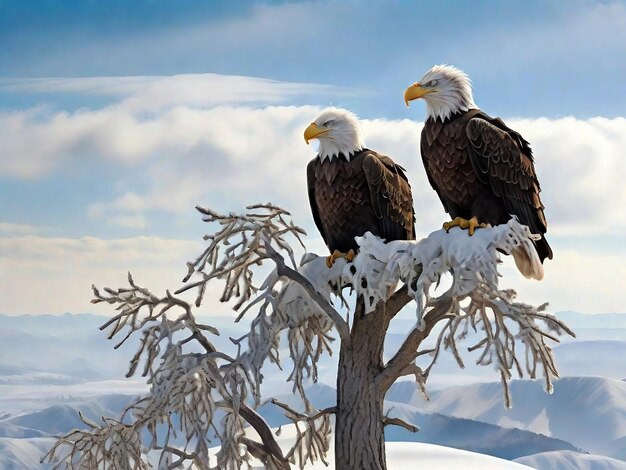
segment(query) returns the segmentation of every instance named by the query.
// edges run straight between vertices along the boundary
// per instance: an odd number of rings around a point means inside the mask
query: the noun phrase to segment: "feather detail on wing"
[[[381,237],[387,240],[405,239],[410,240],[415,239],[413,204],[410,185],[402,167],[396,164],[388,157],[380,155],[370,151],[363,160],[363,169],[369,188],[372,205],[375,214],[378,220]]]
[[[320,215],[318,206],[316,201],[315,192],[315,160],[312,160],[307,166],[307,177],[308,193],[311,210],[314,221],[325,243],[329,244],[328,243],[327,237],[324,231],[323,224]]]
[[[527,143],[516,133],[506,131],[478,116],[469,120],[466,130],[470,144],[468,148],[471,161],[476,174],[480,181],[490,186],[495,196],[501,198],[509,214],[517,216],[520,223],[528,226],[532,233],[542,234],[546,233],[547,225],[543,210],[544,208],[539,196],[540,188],[535,171],[531,153]],[[552,258],[552,253],[544,238],[544,243],[538,243],[539,254],[542,260],[546,257]]]

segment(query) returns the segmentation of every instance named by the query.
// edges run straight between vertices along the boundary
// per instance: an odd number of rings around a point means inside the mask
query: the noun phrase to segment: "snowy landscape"
[[[416,435],[397,427],[386,428],[390,468],[400,469],[422,459],[425,465],[445,458],[453,469],[460,460],[466,468],[524,468],[512,462],[543,470],[554,469],[610,470],[626,468],[626,364],[623,359],[626,352],[626,314],[583,315],[573,312],[561,312],[556,315],[572,325],[578,336],[555,347],[555,355],[563,377],[555,383],[553,395],[546,395],[542,381],[516,380],[512,383],[513,408],[507,411],[503,404],[502,389],[494,371],[484,367],[472,367],[469,359],[465,370],[460,370],[449,353],[442,355],[434,370],[428,390],[430,401],[425,401],[414,382],[405,381],[395,384],[386,396],[386,412],[421,427]],[[80,410],[86,418],[97,422],[101,416],[116,417],[130,400],[148,389],[139,377],[123,379],[136,345],[125,345],[116,351],[99,328],[108,317],[90,314],[0,316],[0,467],[4,470],[50,468],[38,462],[55,441],[53,437],[84,426],[77,414]],[[310,385],[310,396],[317,408],[334,404],[335,357],[323,356],[320,383]],[[268,372],[263,387],[284,402],[294,402],[285,373]],[[243,334],[245,328],[228,317],[204,318],[223,332],[216,343],[228,349],[229,337]],[[289,423],[275,406],[267,404],[260,410],[272,427]],[[410,321],[410,312],[391,326],[389,341],[402,337],[403,324]],[[285,440],[289,434],[287,426],[280,438]],[[471,456],[453,449],[474,452]],[[314,468],[327,468],[319,463]]]

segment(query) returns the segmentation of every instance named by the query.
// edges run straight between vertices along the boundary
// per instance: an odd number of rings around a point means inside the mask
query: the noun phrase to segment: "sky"
[[[197,204],[224,212],[241,211],[248,204],[271,201],[291,211],[295,223],[308,230],[307,249],[322,254],[326,250],[310,216],[305,181],[306,163],[315,156],[315,145],[306,146],[301,133],[323,108],[331,104],[349,108],[363,118],[366,144],[406,167],[413,188],[418,236],[426,236],[447,220],[437,196],[427,182],[419,154],[419,135],[425,114],[424,102],[414,102],[407,110],[402,98],[404,90],[434,64],[447,63],[460,67],[472,77],[476,103],[489,114],[500,117],[532,143],[549,227],[547,237],[555,253],[542,282],[524,280],[506,259],[501,286],[516,288],[521,301],[537,304],[549,301],[552,311],[573,310],[587,313],[626,312],[622,299],[626,278],[626,151],[626,1],[447,1],[435,2],[381,1],[220,2],[176,1],[0,1],[0,314],[25,314],[79,312],[111,313],[106,306],[90,305],[90,285],[121,287],[129,270],[138,282],[158,292],[179,287],[188,261],[203,250],[202,236],[209,231],[194,208]],[[229,307],[210,302],[207,313],[227,313]]]

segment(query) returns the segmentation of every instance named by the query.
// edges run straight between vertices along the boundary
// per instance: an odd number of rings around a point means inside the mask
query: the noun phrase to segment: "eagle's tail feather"
[[[544,236],[542,238],[536,241],[535,244],[537,252],[542,263],[546,258],[551,259],[553,258],[553,254],[552,250]]]
[[[521,274],[528,279],[542,280],[544,276],[544,271],[542,263],[536,249],[533,244],[529,243],[527,244],[523,244],[513,249],[512,253],[516,265]]]

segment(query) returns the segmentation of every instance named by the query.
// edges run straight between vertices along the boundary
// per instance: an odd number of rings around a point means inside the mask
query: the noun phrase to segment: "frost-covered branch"
[[[130,416],[132,423],[123,425],[116,420],[104,420],[102,427],[93,423],[86,431],[75,431],[61,438],[57,446],[69,447],[70,451],[60,462],[75,468],[88,464],[90,468],[105,468],[94,465],[93,455],[99,455],[102,438],[122,432],[139,434],[145,428],[153,438],[149,447],[163,449],[164,453],[174,453],[178,458],[193,456],[193,461],[202,462],[202,468],[209,468],[209,429],[214,428],[220,435],[222,447],[216,456],[219,468],[238,468],[250,458],[246,447],[240,443],[244,434],[245,416],[264,439],[263,444],[271,458],[278,462],[275,468],[280,468],[280,462],[286,462],[266,422],[245,405],[251,380],[243,362],[218,351],[205,334],[218,332],[212,327],[198,322],[189,303],[168,293],[163,297],[158,297],[136,284],[129,275],[130,288],[106,289],[104,295],[94,288],[94,302],[106,302],[117,305],[119,312],[101,328],[110,327],[109,339],[119,335],[123,336],[121,344],[133,333],[142,333],[139,349],[131,361],[128,376],[134,374],[141,359],[146,356],[142,375],[147,376],[151,393],[131,404],[122,416]],[[170,438],[176,436],[177,432],[182,432],[186,442],[195,442],[195,449],[178,452],[171,452]],[[218,408],[225,413],[220,430],[216,428],[215,413]],[[140,461],[141,453],[139,449],[135,453]],[[53,451],[47,457],[52,460],[55,456]],[[172,419],[173,415],[178,417],[178,425]],[[165,436],[158,434],[165,426]],[[102,464],[108,460],[99,459]]]
[[[296,441],[287,455],[287,458],[302,470],[308,461],[312,463],[319,459],[327,465],[325,457],[329,450],[331,426],[330,416],[336,412],[336,407],[330,407],[319,411],[310,405],[307,405],[307,414],[301,413],[294,410],[286,404],[272,398],[271,403],[283,409],[285,416],[295,424],[296,434]]]
[[[306,377],[317,378],[317,361],[324,352],[330,353],[332,338],[329,334],[333,324],[321,308],[295,283],[273,272],[263,284],[263,293],[253,299],[252,295],[260,289],[252,284],[254,267],[268,260],[270,251],[286,267],[282,253],[289,257],[295,268],[294,253],[286,238],[290,234],[299,242],[303,231],[285,219],[289,213],[272,205],[249,206],[250,212],[240,216],[232,214],[222,216],[207,209],[200,209],[208,222],[217,222],[223,228],[205,238],[210,246],[189,266],[188,281],[192,273],[201,278],[176,291],[181,293],[193,287],[198,290],[195,307],[201,306],[206,285],[212,278],[225,281],[221,300],[237,299],[235,310],[247,303],[240,316],[258,306],[249,334],[232,341],[238,346],[236,355],[229,355],[214,346],[208,334],[219,334],[216,329],[199,321],[192,305],[168,291],[164,296],[158,296],[137,284],[129,273],[127,288],[101,290],[93,287],[94,303],[109,303],[119,312],[101,327],[108,330],[108,339],[119,338],[116,348],[133,336],[140,336],[138,351],[131,360],[127,377],[140,370],[150,386],[149,394],[130,404],[122,415],[125,432],[140,433],[144,428],[152,436],[148,448],[161,449],[164,462],[192,461],[203,468],[209,468],[209,429],[219,434],[221,447],[215,456],[218,468],[238,469],[254,456],[261,459],[268,468],[284,469],[288,462],[265,420],[248,403],[251,397],[255,407],[261,402],[262,367],[266,359],[279,364],[278,343],[280,333],[287,329],[293,368],[290,377],[308,407],[303,384]],[[105,420],[102,425],[93,424],[88,429],[63,436],[47,458],[76,469],[93,462],[103,436],[115,436],[122,421]],[[295,452],[303,459],[319,458],[319,450],[328,448],[327,429],[316,420],[307,429],[307,439],[296,444],[289,456]],[[170,442],[180,433],[192,448],[176,449]],[[245,424],[251,425],[261,437],[261,443],[245,437]],[[146,465],[141,460],[141,447],[136,450],[137,465]],[[58,461],[59,447],[69,451]],[[220,424],[215,421],[218,409],[223,417]],[[100,458],[99,463],[109,462]]]
[[[81,421],[88,426],[86,431],[75,430],[60,438],[42,460],[49,459],[53,470],[64,468],[86,468],[90,469],[111,468],[134,470],[148,470],[148,465],[142,460],[141,445],[141,438],[137,430],[134,426],[124,424],[111,418],[103,418],[103,427],[79,414]]]
[[[205,333],[219,335],[219,330],[209,325],[200,323],[192,312],[191,305],[185,301],[174,296],[167,290],[165,297],[157,297],[148,290],[136,284],[129,272],[128,277],[129,287],[117,289],[104,288],[104,295],[94,286],[92,286],[94,297],[91,303],[98,303],[105,302],[116,306],[118,313],[100,327],[101,331],[110,328],[108,339],[112,339],[124,331],[122,338],[115,346],[117,350],[132,334],[142,330],[143,336],[139,350],[131,361],[127,377],[132,376],[135,372],[142,354],[146,354],[146,362],[142,373],[143,377],[148,374],[158,356],[161,341],[168,339],[171,344],[174,333],[183,333],[188,335],[181,339],[181,344],[196,342],[207,352],[216,352],[216,347],[206,338]]]
[[[410,432],[415,433],[419,431],[419,429],[417,426],[410,424],[405,421],[401,419],[396,417],[392,418],[386,416],[383,423],[385,427],[391,425],[402,427]]]
[[[303,288],[311,299],[333,321],[342,341],[347,341],[349,338],[349,326],[340,314],[330,305],[329,298],[325,297],[316,286],[304,275],[286,265],[282,256],[268,244],[266,248],[269,255],[276,264],[276,274],[280,277],[284,276],[297,284],[299,288]],[[321,265],[321,260],[318,256],[316,263],[308,265],[312,268],[314,267],[317,272],[322,271],[323,275],[317,275],[312,269],[304,271],[313,279],[323,279],[328,277],[332,277],[332,273],[328,271],[328,268]],[[339,294],[340,289],[335,287],[335,292]],[[340,281],[334,285],[342,285]],[[343,266],[344,262],[338,265]]]
[[[453,302],[449,296],[441,296],[440,298],[430,301],[426,307],[428,310],[424,317],[424,327],[415,327],[409,334],[397,352],[388,362],[384,369],[377,378],[378,385],[385,391],[400,377],[405,375],[414,374],[417,382],[424,394],[427,375],[413,362],[420,354],[419,347],[424,339],[429,335],[434,327],[441,321],[451,314],[450,310]]]
[[[268,258],[267,247],[274,245],[275,249],[286,252],[295,268],[296,264],[293,250],[286,237],[290,235],[303,246],[300,235],[307,235],[305,231],[286,219],[291,213],[269,203],[246,206],[251,212],[241,215],[235,214],[221,215],[207,208],[195,207],[198,211],[204,215],[203,220],[208,223],[218,222],[223,228],[212,235],[207,235],[203,238],[211,243],[194,261],[188,263],[188,273],[182,281],[187,282],[193,274],[199,274],[201,278],[177,290],[176,295],[192,288],[198,288],[196,303],[197,307],[201,304],[207,282],[214,278],[225,279],[224,286],[220,300],[224,302],[234,297],[239,299],[233,309],[237,310],[249,300],[258,289],[253,284],[253,267],[260,265]]]
[[[398,282],[405,282],[409,292],[416,302],[417,324],[376,380],[385,391],[401,376],[413,373],[423,392],[425,382],[442,349],[449,349],[462,368],[463,363],[457,342],[466,337],[470,330],[484,336],[467,351],[481,351],[476,364],[484,365],[495,364],[502,379],[506,405],[510,406],[508,384],[514,369],[521,378],[524,372],[535,379],[539,365],[543,372],[547,391],[551,392],[553,379],[559,377],[551,350],[546,340],[558,342],[558,336],[564,334],[575,335],[570,329],[555,317],[545,312],[546,304],[536,307],[514,301],[514,290],[499,290],[497,266],[499,262],[499,252],[510,253],[515,249],[525,250],[532,262],[538,262],[532,243],[534,236],[513,218],[508,224],[478,231],[471,238],[462,230],[454,229],[447,233],[439,231],[418,242],[393,242],[383,245],[368,234],[360,239],[361,251],[355,262],[357,272],[375,272],[375,282],[368,278],[369,293],[372,305],[379,299],[385,300],[388,293],[386,286],[393,286]],[[420,349],[423,340],[443,321],[445,321],[433,351]],[[446,292],[434,298],[431,293],[445,273],[452,274],[452,284]],[[432,354],[432,361],[426,369],[417,373],[413,367],[416,358],[427,353]],[[516,343],[523,344],[524,367],[520,363]]]

